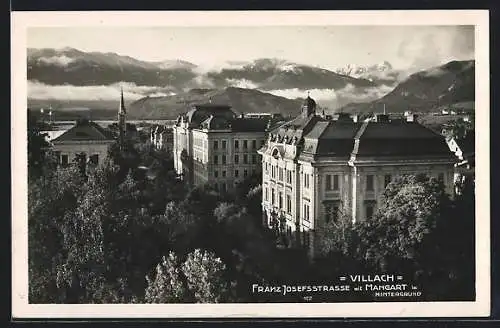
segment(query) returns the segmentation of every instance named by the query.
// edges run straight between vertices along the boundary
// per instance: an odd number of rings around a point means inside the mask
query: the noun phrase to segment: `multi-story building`
[[[308,96],[304,104],[300,115],[270,131],[266,143],[258,152],[262,155],[263,193],[263,224],[278,229],[288,236],[289,244],[299,244],[307,247],[312,257],[316,252],[314,239],[326,223],[339,218],[340,213],[347,213],[353,221],[370,219],[380,202],[381,196],[385,188],[396,175],[422,173],[440,179],[445,185],[448,192],[453,194],[453,157],[443,137],[409,118],[405,120],[391,121],[387,115],[378,115],[360,122],[346,114],[341,114],[334,120],[316,114],[316,102]]]
[[[177,173],[190,185],[202,185],[207,183],[212,184],[219,190],[228,191],[234,187],[236,183],[253,174],[259,173],[261,169],[261,159],[257,151],[264,144],[266,129],[271,119],[267,117],[251,118],[236,115],[228,105],[208,104],[196,105],[187,113],[178,117],[177,121],[173,128],[173,141],[174,166]]]

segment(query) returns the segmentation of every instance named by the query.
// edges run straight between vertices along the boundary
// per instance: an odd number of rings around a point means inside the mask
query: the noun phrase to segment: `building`
[[[202,185],[208,183],[214,185],[218,190],[229,191],[240,181],[253,174],[257,174],[261,169],[261,159],[256,150],[265,143],[265,132],[272,119],[268,117],[249,118],[237,116],[230,106],[207,103],[193,106],[191,110],[185,114],[178,117],[177,121],[173,128],[173,142],[174,166],[177,173],[190,185]]]
[[[98,124],[88,119],[79,119],[74,126],[52,138],[50,141],[53,150],[57,157],[57,160],[60,165],[67,165],[73,162],[79,156],[83,154],[86,162],[92,166],[98,166],[107,156],[109,148],[112,144],[116,142],[116,135],[109,129],[105,129]],[[121,90],[120,103],[118,113],[119,140],[121,146],[125,142],[126,134],[126,111],[123,98],[123,90]]]
[[[416,174],[423,173],[440,179],[445,185],[448,192],[453,194],[453,155],[449,150],[443,137],[411,119],[392,122],[387,115],[380,115],[358,122],[345,113],[338,115],[336,121],[316,114],[316,102],[308,96],[303,105],[300,115],[270,131],[265,145],[258,151],[262,156],[263,188],[263,223],[267,226],[278,230],[287,237],[289,245],[301,245],[306,247],[312,256],[316,253],[314,238],[326,223],[339,218],[340,213],[346,213],[351,216],[353,221],[370,219],[380,203],[380,198],[385,188],[395,176],[403,174]]]
[[[57,157],[59,165],[67,165],[72,163],[79,154],[83,153],[89,164],[97,165],[103,162],[107,155],[110,145],[115,142],[115,138],[111,131],[105,129],[94,122],[85,119],[77,120],[75,125],[51,141],[52,148]]]

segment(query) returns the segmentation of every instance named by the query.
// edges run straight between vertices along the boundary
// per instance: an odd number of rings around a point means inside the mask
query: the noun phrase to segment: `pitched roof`
[[[397,156],[417,157],[426,156],[452,156],[444,137],[416,122],[369,122],[363,132],[359,137],[359,146],[356,153],[357,157],[369,156],[372,157]]]
[[[54,143],[69,141],[90,141],[94,140],[103,141],[108,140],[110,141],[115,139],[113,133],[109,130],[105,129],[96,123],[88,120],[80,120],[72,127],[56,138],[51,141]]]

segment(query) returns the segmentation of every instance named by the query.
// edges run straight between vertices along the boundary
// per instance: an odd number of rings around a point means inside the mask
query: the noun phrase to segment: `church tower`
[[[308,91],[308,95],[303,104],[301,110],[301,115],[304,117],[308,117],[312,115],[315,115],[316,111],[316,103],[310,96]]]
[[[123,93],[123,89],[121,87],[120,103],[118,113],[118,119],[119,137],[120,147],[122,148],[124,144],[126,135],[126,112]]]

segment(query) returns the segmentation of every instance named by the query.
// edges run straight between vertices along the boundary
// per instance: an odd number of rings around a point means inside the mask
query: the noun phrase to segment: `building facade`
[[[85,154],[85,160],[91,165],[100,165],[107,156],[109,147],[115,142],[115,137],[112,132],[103,128],[96,123],[85,119],[83,119],[76,122],[74,126],[66,131],[56,138],[51,141],[52,148],[57,157],[58,163],[62,166],[72,164],[79,154]]]
[[[98,124],[88,119],[81,119],[76,121],[75,125],[66,131],[57,134],[57,137],[52,138],[50,141],[53,150],[56,155],[58,164],[65,166],[73,163],[78,156],[83,156],[89,167],[94,167],[100,165],[108,155],[108,151],[111,145],[116,142],[117,136],[109,129],[103,128]],[[123,95],[123,90],[121,90],[118,112],[118,139],[121,146],[127,137],[126,112]]]
[[[250,118],[235,115],[230,106],[210,104],[196,105],[186,114],[179,117],[173,128],[173,144],[174,166],[177,173],[190,185],[197,185],[210,184],[220,191],[228,191],[234,188],[237,183],[250,175],[260,173],[261,167],[261,159],[257,150],[264,145],[266,129],[271,118],[265,117]]]
[[[335,120],[316,114],[316,102],[308,96],[299,116],[270,131],[266,143],[259,151],[262,157],[263,200],[262,204],[264,224],[285,234],[288,238],[288,245],[304,245],[313,257],[317,250],[314,240],[324,225],[332,220],[338,220],[342,212],[348,214],[354,221],[370,219],[380,204],[382,194],[386,186],[398,175],[422,173],[440,179],[444,184],[448,193],[453,194],[453,155],[449,150],[443,137],[412,120],[391,121],[387,115],[378,115],[360,122],[346,114],[340,114]]]

